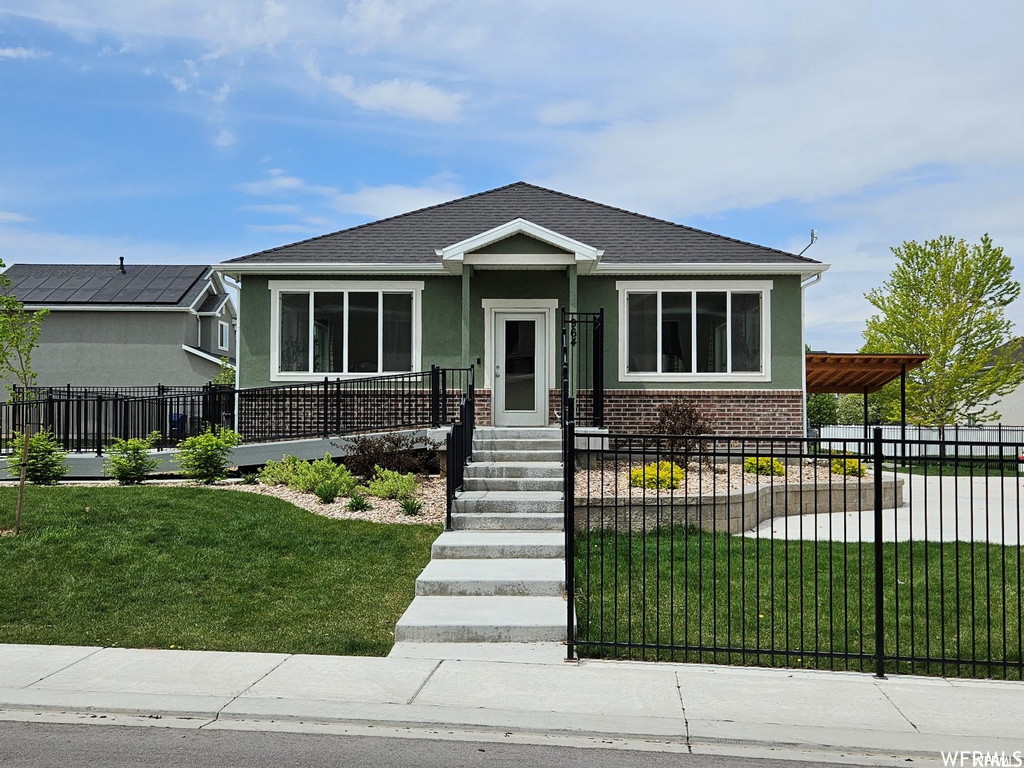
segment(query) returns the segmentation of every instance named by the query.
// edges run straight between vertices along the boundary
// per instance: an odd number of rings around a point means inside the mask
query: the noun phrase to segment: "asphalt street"
[[[150,768],[340,768],[529,768],[534,765],[561,768],[717,768],[806,768],[817,765],[842,768],[843,763],[826,763],[612,749],[401,738],[248,731],[213,731],[169,728],[5,722],[0,730],[0,766],[7,768]]]

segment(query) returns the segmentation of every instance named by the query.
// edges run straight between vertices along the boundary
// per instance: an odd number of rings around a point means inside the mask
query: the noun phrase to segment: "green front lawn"
[[[872,671],[875,648],[874,545],[753,539],[678,529],[672,532],[627,535],[596,531],[576,537],[575,568],[580,655]],[[1022,549],[988,544],[904,542],[883,545],[884,648],[888,672],[1022,678]],[[1010,667],[987,667],[985,661],[1009,662]],[[861,658],[840,659],[842,653]],[[945,658],[967,663],[940,662]]]
[[[0,537],[0,642],[331,654],[386,655],[392,644],[395,623],[413,598],[415,578],[426,564],[438,527],[333,520],[304,511],[279,499],[237,491],[143,486],[126,488],[27,488],[22,535]],[[13,526],[16,488],[0,488],[0,530]]]

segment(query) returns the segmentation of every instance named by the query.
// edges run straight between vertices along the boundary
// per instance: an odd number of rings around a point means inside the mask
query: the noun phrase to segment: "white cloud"
[[[294,233],[303,233],[307,234],[320,231],[310,226],[302,224],[284,224],[262,225],[255,225],[249,224],[246,228],[254,232],[271,232]]]
[[[105,237],[47,232],[0,226],[0,253],[4,253],[7,266],[16,263],[108,263],[115,266],[119,255],[124,255],[127,263],[162,263],[166,264],[197,263],[215,264],[238,255],[230,248],[212,246],[144,240],[126,237]]]
[[[362,187],[354,192],[338,194],[333,201],[334,206],[341,212],[358,214],[372,220],[399,214],[434,205],[457,198],[462,194],[456,187],[447,185],[436,186],[412,186],[393,184],[387,184],[371,187]]]
[[[2,47],[0,50],[0,59],[19,60],[26,60],[44,58],[50,55],[48,51],[31,48],[17,47]]]
[[[213,141],[215,146],[223,148],[234,146],[236,142],[236,137],[229,129],[221,129]]]
[[[260,212],[285,215],[295,214],[299,213],[299,206],[288,204],[268,204],[266,205],[253,205],[241,206],[239,210]]]
[[[28,222],[32,220],[32,219],[16,213],[8,211],[0,210],[0,224],[4,224]]]
[[[564,125],[594,120],[596,116],[595,108],[589,103],[581,100],[572,100],[553,103],[540,108],[537,113],[537,119],[542,123],[548,125]]]

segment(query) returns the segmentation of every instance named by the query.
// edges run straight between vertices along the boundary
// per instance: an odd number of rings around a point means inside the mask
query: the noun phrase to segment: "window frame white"
[[[281,295],[287,293],[307,293],[309,297],[309,341],[310,369],[312,365],[314,322],[314,294],[319,292],[332,293],[345,292],[346,319],[345,345],[347,353],[348,318],[347,307],[349,292],[373,292],[379,294],[378,307],[382,306],[382,293],[407,293],[412,295],[412,339],[411,372],[421,371],[422,303],[423,281],[308,281],[274,280],[268,282],[271,299],[270,324],[270,381],[287,382],[321,380],[325,378],[347,380],[400,374],[405,372],[382,372],[349,373],[343,372],[285,371],[280,370],[280,347]],[[378,311],[378,364],[383,367],[383,313]]]
[[[695,280],[683,281],[649,280],[645,281],[617,281],[619,327],[618,332],[618,377],[621,382],[655,382],[702,383],[731,382],[735,383],[771,381],[771,293],[774,283],[770,280],[749,281]],[[662,292],[690,292],[727,292],[727,312],[731,312],[731,293],[759,293],[761,298],[761,372],[730,372],[726,373],[698,372],[685,373],[628,372],[628,296],[632,293],[657,293],[657,358],[660,367],[662,354]],[[729,366],[731,366],[731,332],[727,336]]]
[[[218,319],[218,350],[226,352],[230,350],[230,325],[226,322]]]

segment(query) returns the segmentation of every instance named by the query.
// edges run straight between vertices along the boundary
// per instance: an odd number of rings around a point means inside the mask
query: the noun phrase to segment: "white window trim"
[[[224,351],[229,351],[230,347],[230,327],[228,323],[223,321],[218,321],[218,337],[217,341],[219,350]]]
[[[556,374],[557,359],[555,322],[558,306],[558,299],[483,299],[481,303],[484,313],[484,354],[483,389],[493,389],[494,351],[494,312],[505,312],[544,313],[546,317],[548,356],[548,390],[557,389]]]
[[[618,334],[618,375],[620,381],[677,382],[709,382],[771,382],[771,301],[772,281],[706,281],[692,280],[688,281],[617,281],[619,323]],[[709,291],[760,292],[762,300],[761,348],[763,371],[755,373],[675,373],[627,372],[628,350],[628,316],[627,297],[628,293],[670,291],[695,291]],[[659,295],[658,306],[658,355],[661,355],[661,316]]]
[[[407,292],[412,294],[412,373],[421,370],[421,312],[424,281],[305,281],[275,280],[267,282],[271,297],[270,328],[271,346],[270,381],[288,382],[321,380],[326,377],[345,380],[391,375],[402,372],[344,373],[332,372],[281,372],[280,367],[280,293],[356,291],[375,292]],[[310,322],[310,347],[312,350],[312,322]]]

